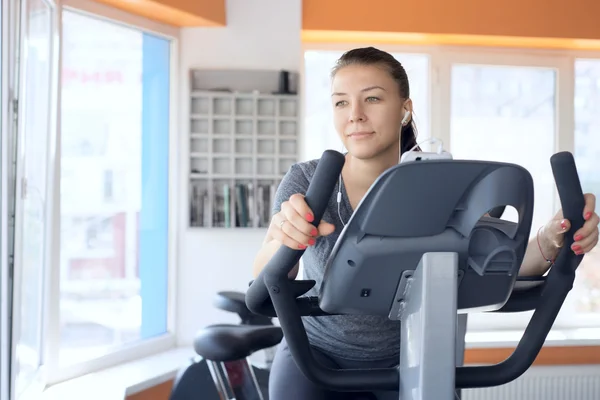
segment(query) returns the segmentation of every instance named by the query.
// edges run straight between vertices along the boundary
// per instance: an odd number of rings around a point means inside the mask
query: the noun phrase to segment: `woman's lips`
[[[349,134],[348,135],[349,138],[356,139],[361,139],[366,138],[372,135],[375,132],[363,131],[359,131],[357,132],[353,132]]]

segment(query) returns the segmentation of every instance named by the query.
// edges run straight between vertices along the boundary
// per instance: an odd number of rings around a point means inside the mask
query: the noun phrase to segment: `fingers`
[[[597,231],[599,222],[599,218],[596,213],[592,213],[592,214],[589,218],[580,229],[574,232],[573,236],[575,241],[579,241],[586,237],[591,235],[595,231]]]
[[[295,194],[290,197],[289,202],[291,204],[298,214],[302,216],[302,218],[310,223],[314,221],[314,216],[311,210],[305,200],[304,196],[300,194]]]
[[[304,249],[315,244],[317,236],[324,236],[333,232],[335,229],[334,225],[321,221],[319,225],[318,230],[311,222],[315,219],[312,211],[301,194],[294,194],[289,200],[282,203],[280,212],[274,215],[271,222],[271,236],[286,246],[295,249]]]
[[[577,254],[581,254],[589,252],[597,245],[599,236],[598,227],[600,220],[599,216],[595,213],[596,199],[595,195],[591,193],[584,194],[585,204],[583,211],[583,215],[585,222],[583,226],[573,234],[574,243],[571,245],[571,249]],[[570,221],[562,219],[562,210],[560,210],[555,217],[566,223],[567,228],[561,231],[555,229],[559,234],[567,231],[571,229]]]
[[[331,233],[335,230],[335,225],[323,221],[319,221],[319,225],[316,229],[312,223],[314,220],[314,214],[306,202],[304,196],[296,193],[295,195],[291,196],[289,202],[293,206],[293,210],[297,212],[291,216],[286,213],[286,217],[291,218],[296,218],[296,220],[292,221],[297,229],[309,236],[315,238],[319,236],[325,236]],[[289,213],[292,213],[291,209]]]
[[[557,234],[562,234],[568,231],[571,227],[570,221],[566,219],[558,219],[556,220],[552,220],[551,223],[551,227],[552,233]]]
[[[566,219],[552,219],[544,228],[544,233],[546,237],[554,247],[562,247],[564,242],[564,233],[568,231],[571,227],[570,222]]]
[[[593,213],[589,218],[584,224],[582,228],[577,231],[574,235],[574,242],[571,247],[573,251],[577,254],[582,254],[588,252],[594,248],[598,242],[599,233],[598,230],[598,224],[600,223],[600,219],[596,213]]]
[[[334,232],[335,230],[335,225],[332,224],[324,221],[321,221],[318,227],[318,232],[319,236],[326,236]]]
[[[565,219],[560,219],[562,220],[557,220],[557,231],[560,233],[564,233],[571,229],[571,225],[569,220]]]
[[[317,229],[298,213],[290,201],[282,203],[282,210],[283,216],[282,220],[285,221],[279,227],[285,234],[294,240],[300,245],[307,246],[313,244],[311,241],[312,237],[317,234]]]
[[[288,219],[283,211],[284,203],[282,203],[282,211],[274,215],[271,221],[271,225],[269,229],[272,237],[283,244],[285,246],[294,249],[304,249],[307,247],[309,240],[307,236],[298,230]]]
[[[587,221],[591,218],[595,211],[596,199],[595,195],[591,193],[587,193],[584,195],[585,203],[585,204],[583,212],[584,219]]]
[[[574,242],[571,248],[578,255],[586,253],[590,251],[597,245],[598,241],[598,229],[595,232],[579,241]]]

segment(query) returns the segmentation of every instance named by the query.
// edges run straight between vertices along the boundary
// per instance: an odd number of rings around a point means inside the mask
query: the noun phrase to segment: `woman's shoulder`
[[[281,184],[284,185],[292,184],[305,186],[307,187],[315,173],[319,160],[320,159],[312,159],[308,160],[296,162],[291,165],[282,180]]]
[[[273,212],[278,212],[282,202],[287,200],[295,193],[305,194],[309,186],[318,164],[318,159],[314,159],[312,160],[301,161],[292,164],[277,186],[273,207]]]
[[[291,169],[297,169],[298,172],[302,172],[307,179],[310,179],[314,174],[316,170],[319,160],[320,159],[310,159],[312,160],[301,161],[294,164],[293,164]]]

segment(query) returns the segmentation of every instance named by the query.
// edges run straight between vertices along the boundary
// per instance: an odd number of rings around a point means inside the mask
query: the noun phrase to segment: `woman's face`
[[[404,107],[405,100],[400,96],[398,84],[384,68],[379,66],[351,65],[338,70],[332,81],[332,102],[335,128],[348,152],[353,156],[360,159],[369,159],[380,155],[393,149],[398,149],[399,134],[401,129],[401,122],[406,111]],[[409,101],[406,106],[411,106]]]

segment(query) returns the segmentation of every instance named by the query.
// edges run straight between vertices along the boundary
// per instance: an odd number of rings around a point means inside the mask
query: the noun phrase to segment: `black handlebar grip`
[[[338,180],[345,162],[345,156],[339,152],[332,150],[328,150],[323,153],[305,195],[305,200],[314,215],[313,225],[318,226],[328,205],[332,193]]]
[[[559,256],[555,263],[559,268],[563,268],[567,271],[572,271],[576,269],[584,255],[576,256],[570,248],[574,241],[574,233],[584,225],[583,211],[585,204],[585,200],[573,155],[569,152],[561,152],[553,155],[550,160],[553,173],[561,203],[562,210],[564,218],[570,221],[571,227],[565,235],[563,247]]]
[[[314,174],[310,182],[305,195],[305,201],[313,213],[314,217],[312,224],[318,226],[326,209],[337,181],[344,165],[345,159],[344,155],[339,152],[332,150],[326,150],[321,156]],[[267,274],[281,278],[286,277],[302,256],[304,250],[297,250],[282,246],[265,266],[257,278],[251,284],[246,293],[246,305],[253,312],[259,315],[262,304],[269,298],[268,290],[264,284],[264,275]]]

